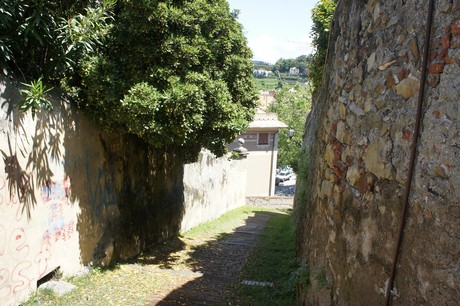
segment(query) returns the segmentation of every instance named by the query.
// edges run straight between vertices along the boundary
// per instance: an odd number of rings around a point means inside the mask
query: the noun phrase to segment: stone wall
[[[246,199],[246,204],[250,206],[271,207],[275,207],[292,208],[293,204],[293,199],[295,199],[291,196],[247,196]]]
[[[149,150],[139,138],[122,135],[108,135],[102,132],[57,92],[51,97],[54,107],[53,112],[39,111],[34,120],[30,113],[19,113],[13,106],[20,98],[19,83],[7,78],[0,78],[0,185],[0,305],[16,305],[25,299],[45,275],[58,268],[66,275],[76,274],[84,265],[93,264],[107,265],[121,259],[128,259],[151,246],[195,225],[215,217],[238,205],[244,205],[244,190],[235,189],[239,184],[246,185],[244,164],[224,158],[218,159],[203,153],[200,163],[184,166],[179,154],[171,150],[159,151]],[[205,192],[202,188],[208,188],[210,192]]]
[[[408,172],[410,147],[413,140],[417,103],[421,79],[423,47],[428,1],[404,0],[339,1],[333,25],[323,83],[308,120],[304,145],[305,160],[309,159],[308,170],[298,180],[295,203],[298,219],[298,255],[308,261],[310,268],[310,283],[308,290],[300,292],[300,303],[308,305],[382,305],[391,271]],[[392,300],[394,305],[455,305],[460,298],[460,167],[460,113],[459,109],[460,89],[460,0],[435,1],[421,130],[415,161],[415,170],[404,237],[397,267]]]

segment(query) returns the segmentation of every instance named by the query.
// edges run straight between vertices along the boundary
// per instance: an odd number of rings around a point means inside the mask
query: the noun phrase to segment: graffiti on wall
[[[43,240],[54,240],[54,242],[61,240],[66,241],[73,235],[76,223],[74,219],[64,213],[66,207],[70,205],[69,199],[70,193],[70,178],[66,177],[62,182],[57,182],[49,181],[41,188],[41,197],[45,205],[48,209],[48,216],[44,224],[47,229],[43,236]]]
[[[117,201],[116,188],[114,178],[115,167],[111,166],[109,170],[102,168],[98,168],[96,172],[96,179],[92,174],[90,166],[87,161],[85,166],[87,181],[87,188],[89,195],[89,200],[92,207],[92,210],[97,218],[100,218],[101,214],[103,210],[110,206],[117,205]]]
[[[48,182],[40,188],[41,202],[38,209],[46,211],[46,218],[36,223],[41,231],[37,231],[37,227],[28,227],[20,226],[23,213],[18,216],[17,210],[14,218],[7,223],[7,218],[0,221],[0,304],[26,290],[28,291],[35,286],[37,281],[56,267],[50,265],[52,254],[51,250],[53,245],[60,241],[66,241],[74,235],[76,227],[76,216],[69,210],[70,206],[69,197],[71,187],[69,178],[65,178],[62,182]],[[4,213],[9,208],[14,208],[14,205],[21,206],[21,202],[13,196],[10,197],[5,188],[6,182],[1,182],[0,187],[0,209],[5,207]]]
[[[16,295],[22,291],[32,287],[32,283],[44,276],[48,271],[48,261],[51,256],[49,250],[50,244],[44,240],[38,253],[33,254],[26,230],[23,228],[15,228],[9,234],[3,225],[0,225],[0,260],[4,263],[0,267],[0,301],[5,298],[11,295]]]

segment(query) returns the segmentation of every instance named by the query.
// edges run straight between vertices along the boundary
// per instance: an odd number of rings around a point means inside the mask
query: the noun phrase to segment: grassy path
[[[118,264],[117,266],[106,270],[95,269],[87,276],[67,279],[78,288],[64,297],[57,297],[46,291],[40,291],[33,295],[26,305],[215,305],[267,305],[267,301],[272,305],[293,305],[295,293],[292,272],[297,268],[294,258],[293,231],[289,221],[290,216],[286,211],[265,209],[252,207],[243,207],[227,214],[216,220],[197,227],[177,238],[172,239],[157,247],[151,252],[144,254],[132,262]],[[273,287],[250,286],[241,284],[242,279],[268,282],[273,283]]]

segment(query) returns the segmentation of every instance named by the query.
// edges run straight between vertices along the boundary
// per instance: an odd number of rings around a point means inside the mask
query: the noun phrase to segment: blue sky
[[[311,25],[311,11],[318,0],[227,0],[231,9],[240,9],[238,21],[244,26],[244,33],[254,54],[253,59],[274,63],[280,58],[294,58],[304,54],[311,53],[310,37]]]

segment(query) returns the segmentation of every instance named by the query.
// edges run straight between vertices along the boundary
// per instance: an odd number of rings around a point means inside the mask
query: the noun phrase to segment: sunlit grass
[[[304,281],[307,277],[308,271],[306,265],[297,261],[295,255],[295,234],[293,221],[290,215],[276,215],[268,221],[265,229],[259,240],[256,248],[244,268],[243,271],[242,279],[263,282],[269,282],[273,283],[273,287],[268,287],[241,285],[239,287],[241,305],[295,305],[296,285],[298,281]]]
[[[276,212],[285,213],[285,210],[272,209],[259,207],[243,206],[227,213],[216,219],[206,223],[197,226],[182,234],[183,238],[209,237],[213,237],[222,234],[229,233],[235,228],[241,225],[243,225],[246,219],[253,216],[258,212]]]
[[[64,279],[78,288],[62,297],[58,297],[50,290],[36,291],[23,306],[42,305],[144,305],[152,300],[153,296],[165,296],[175,289],[174,285],[180,288],[183,280],[171,273],[162,273],[165,268],[155,252],[141,255],[138,261],[130,263],[121,263],[109,269],[94,268],[91,273],[83,276]],[[176,240],[167,242],[157,248],[158,254],[168,246],[173,250],[167,250],[167,258],[175,257],[171,264],[175,265],[172,269],[186,270],[191,254],[190,250],[198,244],[203,244],[221,237],[229,233],[235,228],[244,224],[246,219],[253,216],[258,212],[277,212],[283,214],[287,211],[254,207],[241,207],[225,214],[217,219],[198,226],[184,233]],[[175,248],[174,243],[184,244],[179,248]]]

